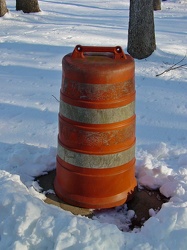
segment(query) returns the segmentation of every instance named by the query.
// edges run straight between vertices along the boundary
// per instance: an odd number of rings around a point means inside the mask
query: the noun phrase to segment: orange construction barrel
[[[125,55],[121,47],[93,47],[77,45],[72,53],[68,54],[63,58],[62,65],[63,70],[60,94],[59,124],[58,147],[56,166],[56,175],[54,185],[56,194],[67,203],[80,207],[91,208],[107,208],[122,205],[133,191],[137,184],[135,177],[135,100],[134,59],[129,55]]]

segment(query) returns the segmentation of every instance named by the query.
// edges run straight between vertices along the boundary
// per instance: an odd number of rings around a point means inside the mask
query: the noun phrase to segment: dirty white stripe
[[[100,109],[84,108],[76,106],[71,105],[61,100],[60,103],[60,108],[59,113],[63,116],[71,120],[84,123],[93,124],[107,124],[124,121],[125,120],[131,117],[135,114],[135,103],[134,101],[124,106],[115,108],[104,109]]]
[[[130,148],[121,152],[116,153],[112,154],[100,155],[92,155],[75,152],[63,147],[61,144],[58,144],[58,156],[63,160],[68,163],[78,167],[91,168],[96,169],[100,169],[118,167],[127,163],[134,159],[135,155],[135,147],[134,145]]]

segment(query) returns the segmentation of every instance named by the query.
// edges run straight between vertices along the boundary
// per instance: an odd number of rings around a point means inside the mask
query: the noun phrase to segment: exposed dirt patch
[[[131,220],[132,224],[131,228],[137,227],[141,227],[145,221],[149,219],[150,217],[150,210],[151,208],[152,212],[158,212],[161,208],[163,203],[167,202],[168,200],[167,198],[162,195],[159,191],[160,190],[153,190],[141,189],[137,189],[135,193],[133,198],[127,204],[128,209],[136,211],[135,212],[135,217]]]

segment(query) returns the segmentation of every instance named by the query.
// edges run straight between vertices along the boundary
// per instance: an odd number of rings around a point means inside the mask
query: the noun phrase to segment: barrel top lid
[[[112,47],[83,46],[77,45],[72,53],[65,55],[62,61],[63,75],[65,77],[72,80],[86,83],[110,83],[110,84],[118,82],[123,82],[132,79],[134,76],[134,68],[135,70],[134,59],[129,55],[124,53],[120,46]]]
[[[71,56],[71,57],[75,59],[76,58],[80,58],[84,59],[86,58],[93,57],[93,59],[100,57],[101,60],[103,56],[105,58],[120,59],[126,59],[126,55],[125,54],[120,46],[112,47],[105,47],[89,46],[85,46],[77,45],[74,50]]]

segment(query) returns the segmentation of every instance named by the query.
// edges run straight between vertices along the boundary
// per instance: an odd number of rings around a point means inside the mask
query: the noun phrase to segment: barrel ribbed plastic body
[[[63,74],[60,95],[59,125],[58,146],[55,183],[55,191],[58,196],[68,203],[76,206],[88,208],[107,208],[124,204],[136,186],[135,171],[135,93],[134,70],[134,61],[132,57],[124,54],[120,47],[111,48],[97,47],[87,47],[77,46],[72,54],[66,55],[63,59]]]

